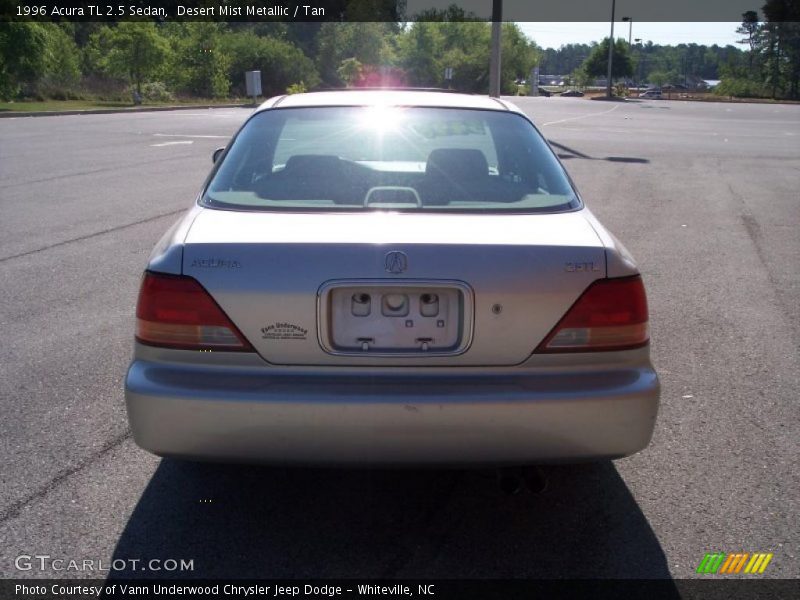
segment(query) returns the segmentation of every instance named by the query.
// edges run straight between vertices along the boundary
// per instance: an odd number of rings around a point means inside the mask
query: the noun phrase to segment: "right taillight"
[[[142,344],[189,350],[247,351],[253,351],[252,347],[203,286],[191,277],[146,272],[141,283],[136,312],[136,339]]]
[[[629,349],[644,346],[649,340],[647,299],[641,277],[637,275],[632,277],[598,280],[591,284],[578,299],[536,350],[538,353],[608,351]]]

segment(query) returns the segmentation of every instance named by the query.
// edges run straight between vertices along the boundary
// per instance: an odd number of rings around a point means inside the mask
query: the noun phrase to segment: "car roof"
[[[506,101],[488,96],[439,91],[404,89],[380,90],[348,89],[294,94],[271,98],[262,104],[256,111],[278,108],[320,107],[325,106],[368,106],[372,105],[440,107],[521,112],[518,108]]]

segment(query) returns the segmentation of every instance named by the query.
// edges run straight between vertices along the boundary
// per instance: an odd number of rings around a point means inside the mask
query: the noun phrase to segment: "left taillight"
[[[145,272],[141,285],[136,310],[136,339],[142,344],[180,349],[197,350],[254,351],[250,344],[200,283],[189,277]]]

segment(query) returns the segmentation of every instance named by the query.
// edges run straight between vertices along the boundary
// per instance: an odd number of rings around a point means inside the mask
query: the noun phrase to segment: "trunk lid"
[[[403,365],[448,366],[515,365],[526,359],[591,282],[606,275],[604,244],[581,212],[535,215],[464,215],[401,213],[316,214],[244,212],[205,209],[197,216],[185,240],[182,271],[201,282],[266,362],[287,365]],[[371,310],[361,303],[371,297],[374,303]]]

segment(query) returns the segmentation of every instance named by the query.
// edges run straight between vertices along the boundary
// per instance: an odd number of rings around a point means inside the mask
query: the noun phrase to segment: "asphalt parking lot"
[[[0,546],[0,576],[54,576],[53,571],[16,571],[13,560],[20,554],[43,554],[70,559],[193,559],[195,577],[675,577],[692,577],[705,552],[775,552],[765,577],[798,577],[800,393],[800,106],[649,101],[610,103],[558,97],[519,100],[557,150],[589,206],[636,256],[649,292],[654,360],[662,379],[662,406],[652,446],[632,458],[594,465],[546,467],[550,487],[542,494],[507,496],[497,490],[491,473],[468,471],[333,471],[194,464],[159,459],[138,449],[129,437],[121,385],[131,351],[134,306],[139,278],[153,244],[194,198],[211,164],[212,149],[223,145],[250,111],[239,109],[0,119]]]

